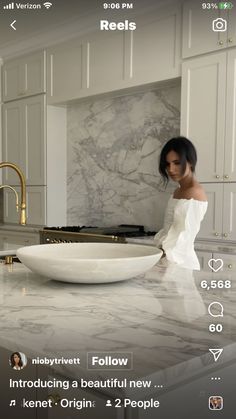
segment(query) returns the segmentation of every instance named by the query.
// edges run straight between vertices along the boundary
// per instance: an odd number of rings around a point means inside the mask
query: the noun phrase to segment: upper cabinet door
[[[164,7],[156,12],[138,16],[135,21],[136,25],[136,30],[97,31],[79,39],[75,39],[48,49],[47,54],[47,94],[48,104],[65,103],[72,100],[122,89],[175,78],[181,76],[180,59],[181,29],[181,6],[175,6],[171,7]]]
[[[56,103],[65,102],[68,100],[76,99],[82,96],[81,90],[87,88],[87,82],[85,78],[87,61],[86,48],[82,41],[76,39],[56,46],[48,49],[47,52],[47,100],[48,104],[52,104]]]
[[[223,184],[218,184],[213,183],[209,184],[204,184],[203,187],[207,195],[208,202],[208,206],[207,211],[203,220],[201,224],[201,228],[199,233],[197,237],[201,239],[222,239],[222,228],[223,210],[222,206],[223,198]]]
[[[229,47],[232,46],[236,46],[236,8],[234,3],[234,7],[230,10],[228,12],[228,20],[227,43]]]
[[[2,74],[3,72],[3,100],[4,102],[46,92],[46,71],[45,67],[46,61],[45,52],[41,51],[21,58],[12,60],[4,64]]]
[[[45,119],[46,103],[46,99],[45,95],[38,95],[25,99],[22,104],[23,108],[23,117],[24,125],[23,123],[24,134],[23,139],[26,152],[23,157],[24,161],[23,164],[25,168],[26,183],[29,185],[46,185],[46,124]]]
[[[45,108],[45,95],[38,95],[24,99],[10,102],[3,105],[3,160],[12,162],[19,166],[25,175],[27,185],[44,185],[46,181],[45,164],[46,149]],[[19,185],[19,178],[13,169],[3,168],[3,177],[4,183],[12,185]]]
[[[197,176],[198,180],[204,182],[218,182],[223,180],[224,168],[224,158],[225,118],[225,107],[226,97],[225,93],[226,85],[226,53],[222,53],[196,58],[183,63],[182,93],[181,104],[181,134],[191,139],[195,145],[198,153]]]
[[[224,240],[236,240],[236,184],[234,183],[224,183],[223,212],[223,236]]]
[[[3,133],[2,138],[2,154],[3,161],[9,161],[17,165],[24,171],[24,169],[22,166],[23,158],[23,154],[25,153],[23,137],[24,136],[23,119],[23,110],[22,106],[21,101],[15,101],[6,104],[2,106]],[[7,168],[2,168],[2,178],[4,184],[17,185],[19,184],[19,178],[15,171],[11,169]]]
[[[183,58],[191,57],[192,56],[222,49],[227,47],[236,45],[235,12],[235,7],[230,10],[222,10],[213,8],[211,3],[208,4],[211,5],[211,9],[203,8],[202,5],[207,3],[203,3],[195,0],[185,1],[183,8],[183,45],[182,54]],[[217,29],[221,28],[221,31],[214,31],[213,28]],[[217,19],[223,19],[227,22],[225,23],[221,20]],[[223,31],[224,27],[226,27],[227,31]]]
[[[235,78],[236,70],[236,49],[231,49],[233,50],[229,50],[227,60],[227,91],[226,98],[227,96],[226,107],[226,121],[225,128],[226,132],[225,137],[225,148],[224,181],[236,181],[236,76]]]
[[[180,7],[175,6],[154,14],[137,18],[137,25],[136,30],[131,33],[130,56],[130,79],[137,84],[141,84],[169,79],[181,76],[180,55],[181,31],[181,12]]]
[[[88,95],[99,93],[106,92],[125,87],[125,80],[127,79],[129,60],[127,60],[126,52],[129,40],[129,36],[126,31],[117,31],[109,33],[106,31],[102,31],[89,37],[86,43],[87,47],[87,68],[86,72],[87,88],[88,88],[87,93]]]

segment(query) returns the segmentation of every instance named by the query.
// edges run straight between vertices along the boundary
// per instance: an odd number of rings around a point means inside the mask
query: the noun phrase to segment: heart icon
[[[215,272],[218,272],[223,266],[223,260],[221,259],[215,259],[213,258],[208,261],[208,265],[211,270]],[[214,267],[214,265],[219,265],[216,267]]]

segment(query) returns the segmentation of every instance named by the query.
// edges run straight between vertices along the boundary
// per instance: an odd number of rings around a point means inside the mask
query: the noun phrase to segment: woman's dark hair
[[[159,171],[165,183],[169,181],[168,174],[166,170],[167,164],[166,157],[169,152],[173,151],[177,153],[179,157],[181,168],[182,175],[186,169],[186,163],[188,162],[191,166],[192,173],[194,172],[197,161],[197,153],[195,148],[191,141],[184,137],[180,136],[175,138],[170,139],[164,146],[161,152],[159,162]]]
[[[20,353],[19,352],[16,352],[12,353],[12,354],[10,358],[12,368],[15,366],[14,355],[17,355],[19,358],[20,359],[18,364],[20,368],[21,367],[23,366],[23,365]]]

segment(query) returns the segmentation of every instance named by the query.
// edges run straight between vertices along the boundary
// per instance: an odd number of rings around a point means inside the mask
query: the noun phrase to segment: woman
[[[13,353],[12,354],[10,359],[11,363],[11,367],[15,370],[19,370],[23,369],[23,364],[20,353],[19,352],[15,352]]]
[[[176,263],[184,268],[195,269],[201,269],[194,249],[194,240],[200,228],[200,224],[207,210],[207,197],[202,187],[197,181],[194,174],[197,160],[197,155],[196,150],[191,141],[184,137],[178,137],[170,140],[166,143],[161,152],[159,166],[159,171],[166,184],[170,178],[174,181],[179,183],[179,186],[169,200],[166,211],[163,229],[158,232],[154,238],[156,245],[162,249],[168,261]]]

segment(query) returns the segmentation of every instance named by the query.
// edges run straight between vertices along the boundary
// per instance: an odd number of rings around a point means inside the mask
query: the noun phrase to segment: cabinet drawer
[[[39,244],[40,240],[39,239],[39,234],[37,233],[25,233],[10,231],[0,231],[0,242],[1,250],[10,250],[19,248],[23,246],[27,246]]]

